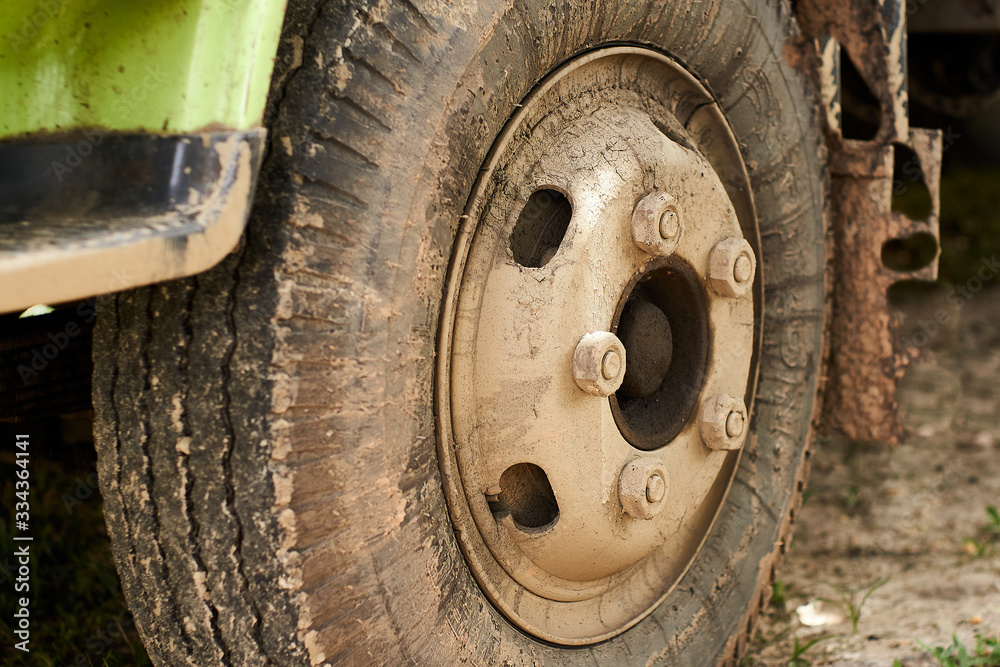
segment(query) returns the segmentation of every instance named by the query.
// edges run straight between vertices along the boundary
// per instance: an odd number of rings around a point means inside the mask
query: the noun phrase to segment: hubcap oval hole
[[[710,351],[710,338],[705,297],[693,269],[675,256],[655,263],[638,278],[617,311],[612,330],[621,335],[629,361],[626,374],[635,366],[640,376],[610,397],[613,416],[624,438],[634,447],[648,451],[664,446],[674,439],[693,416],[704,379]],[[655,323],[660,319],[657,310],[667,322]],[[636,317],[641,311],[646,311],[645,317]],[[644,327],[639,319],[649,321]]]
[[[501,476],[500,481],[501,492],[496,502],[490,503],[493,514],[498,517],[505,512],[509,512],[512,519],[517,525],[528,528],[540,528],[555,521],[559,512],[556,500],[547,476],[541,467],[530,463],[521,463],[508,467]]]
[[[515,262],[524,267],[539,268],[547,264],[558,249],[566,233],[572,214],[572,207],[566,196],[554,189],[542,189],[533,193],[529,198],[519,216],[510,235],[509,244]]]

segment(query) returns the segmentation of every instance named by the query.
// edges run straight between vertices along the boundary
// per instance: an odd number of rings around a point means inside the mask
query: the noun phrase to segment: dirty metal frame
[[[261,122],[285,9],[285,0],[178,0],[168,3],[136,3],[123,0],[29,0],[0,14],[0,123],[0,285],[0,312],[14,312],[36,304],[54,304],[191,275],[213,266],[238,244],[249,212],[265,134]]]
[[[795,8],[806,41],[805,46],[823,101],[831,181],[831,207],[830,216],[832,301],[829,370],[822,420],[823,427],[853,439],[898,443],[904,433],[897,416],[897,384],[916,349],[905,348],[898,332],[898,322],[887,296],[890,285],[901,280],[936,280],[937,256],[924,268],[906,273],[885,268],[880,256],[885,242],[924,233],[939,239],[939,185],[942,131],[910,128],[908,120],[905,5],[903,0],[801,0]],[[870,142],[843,138],[840,119],[839,63],[841,47],[876,98],[881,110],[881,124]],[[894,150],[903,145],[914,152],[931,197],[931,212],[925,220],[914,220],[892,209]]]
[[[86,168],[58,170],[68,150],[83,144],[78,133],[57,140],[0,143],[0,280],[7,288],[0,292],[0,313],[16,311],[37,304],[54,304],[191,275],[212,267],[237,245],[251,204],[265,133],[263,129],[182,135],[107,134],[91,130]]]

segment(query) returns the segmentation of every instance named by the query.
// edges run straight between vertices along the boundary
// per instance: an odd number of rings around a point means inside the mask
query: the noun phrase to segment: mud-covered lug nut
[[[700,417],[700,434],[705,445],[714,450],[735,450],[740,448],[744,441],[747,428],[747,411],[742,399],[733,397],[726,394],[721,394],[710,397],[701,408]]]
[[[618,487],[619,499],[624,510],[631,516],[637,519],[650,520],[665,507],[668,488],[668,479],[665,467],[659,459],[644,457],[635,459],[626,464],[620,473]]]
[[[574,352],[572,363],[573,375],[577,385],[587,393],[597,396],[605,397],[614,393],[620,386],[625,375],[626,355],[624,346],[616,336],[609,332],[592,332],[583,336],[578,343]]]
[[[659,256],[670,256],[677,246],[683,231],[682,221],[676,200],[669,194],[655,190],[641,199],[633,210],[631,229],[634,243],[648,253]]]
[[[743,296],[749,292],[753,284],[756,267],[756,259],[752,248],[745,239],[732,237],[718,243],[710,253],[709,262],[709,282],[714,291],[721,296],[737,298]]]

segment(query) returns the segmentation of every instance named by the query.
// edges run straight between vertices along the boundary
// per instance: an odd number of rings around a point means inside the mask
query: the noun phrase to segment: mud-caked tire
[[[124,592],[150,654],[157,664],[700,665],[735,659],[745,648],[757,610],[764,604],[801,492],[822,353],[825,182],[819,129],[807,77],[785,59],[797,31],[789,3],[661,1],[557,2],[431,2],[403,0],[317,4],[292,1],[287,17],[268,108],[268,147],[248,229],[239,249],[205,275],[101,298],[94,340],[96,439],[107,520]],[[465,563],[449,516],[436,449],[435,368],[441,309],[452,249],[471,190],[493,141],[532,88],[563,61],[609,43],[641,45],[666,54],[697,77],[716,98],[746,162],[760,233],[759,261],[764,293],[756,398],[746,444],[725,501],[692,566],[661,604],[632,628],[602,643],[574,649],[540,641],[517,628],[488,601]]]

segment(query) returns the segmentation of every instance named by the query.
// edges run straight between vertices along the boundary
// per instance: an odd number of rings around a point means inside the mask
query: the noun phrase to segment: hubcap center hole
[[[647,298],[641,288],[635,291],[624,307],[619,324],[618,335],[624,346],[629,361],[619,393],[632,398],[644,398],[654,393],[661,385],[670,367],[673,353],[673,336],[669,321],[661,309]]]
[[[704,379],[708,361],[710,337],[704,291],[693,268],[679,258],[671,257],[653,262],[627,292],[612,328],[625,348],[627,361],[621,387],[611,397],[612,412],[620,432],[633,447],[648,451],[660,448],[673,440],[693,415]]]

